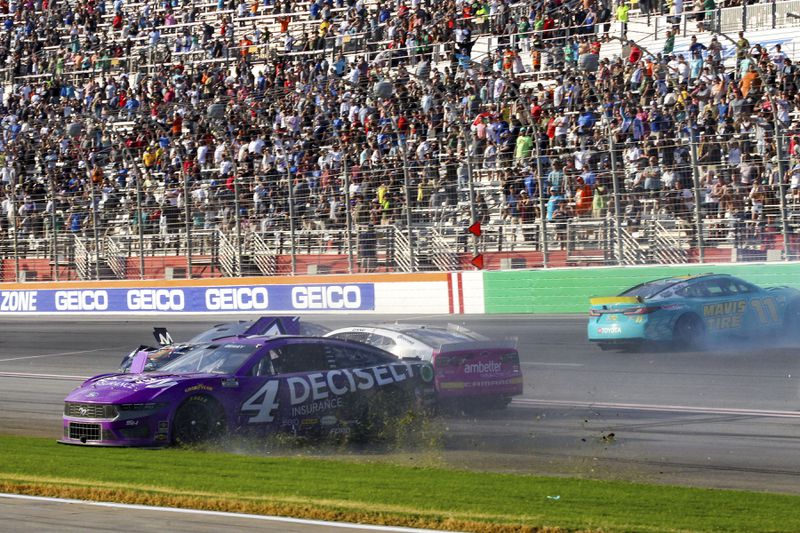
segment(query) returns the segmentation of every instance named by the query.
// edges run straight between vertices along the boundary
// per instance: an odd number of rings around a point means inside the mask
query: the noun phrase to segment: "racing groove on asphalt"
[[[762,341],[735,342],[696,354],[666,351],[635,353],[603,352],[585,342],[585,317],[435,317],[386,319],[436,324],[458,323],[494,338],[518,337],[526,390],[507,410],[481,415],[449,415],[434,422],[441,435],[441,445],[419,445],[401,455],[412,462],[420,458],[462,468],[619,479],[800,493],[800,348],[792,346],[768,346]],[[196,319],[138,319],[134,321],[86,319],[5,319],[0,322],[0,432],[59,438],[63,396],[78,384],[81,377],[115,370],[122,356],[141,344],[152,344],[152,325],[166,325],[176,340],[183,340],[215,322]],[[369,322],[362,317],[327,317],[307,318],[330,327]],[[353,449],[343,453],[369,454],[372,459],[383,450]]]

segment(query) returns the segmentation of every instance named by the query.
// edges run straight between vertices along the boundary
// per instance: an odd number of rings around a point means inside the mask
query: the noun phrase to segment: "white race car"
[[[329,332],[324,336],[360,342],[381,348],[401,358],[416,358],[433,363],[437,396],[440,401],[459,400],[480,400],[480,406],[495,407],[507,405],[513,396],[522,394],[523,380],[515,340],[495,341],[460,326],[436,327],[407,324],[394,323],[342,328]]]

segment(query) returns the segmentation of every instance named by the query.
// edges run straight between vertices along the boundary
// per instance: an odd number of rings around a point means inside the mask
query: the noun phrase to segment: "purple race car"
[[[217,339],[236,336],[268,336],[289,335],[322,336],[329,330],[321,325],[300,320],[297,316],[263,316],[256,320],[240,320],[233,322],[217,324],[184,342],[175,343],[165,327],[155,327],[153,334],[159,345],[157,348],[143,345],[124,357],[119,368],[119,372],[128,372],[135,356],[142,351],[147,352],[147,358],[143,371],[148,372],[157,371],[166,364],[180,357],[192,349],[202,344],[211,342]]]
[[[227,431],[258,434],[282,432],[311,437],[338,435],[365,438],[374,435],[393,420],[412,411],[423,410],[434,403],[433,367],[428,363],[417,360],[402,360],[377,348],[339,340],[313,337],[278,336],[274,337],[228,337],[198,346],[153,373],[142,374],[146,352],[133,362],[132,373],[99,375],[88,380],[66,397],[63,420],[64,436],[60,443],[109,446],[163,446],[171,444],[188,445],[222,435]]]

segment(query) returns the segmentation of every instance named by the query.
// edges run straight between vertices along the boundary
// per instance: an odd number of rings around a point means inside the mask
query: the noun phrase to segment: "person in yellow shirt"
[[[388,187],[384,180],[377,189],[376,193],[379,204],[383,205],[386,194],[388,190]]]
[[[152,148],[153,147],[148,147],[144,152],[142,156],[143,163],[146,168],[151,168],[155,165],[157,158],[155,153]]]
[[[331,24],[328,20],[323,20],[319,27],[319,36],[321,37],[325,37]]]
[[[617,20],[621,25],[621,35],[622,39],[626,39],[627,31],[627,27],[629,19],[629,14],[630,6],[624,0],[618,4],[616,11],[616,16]]]

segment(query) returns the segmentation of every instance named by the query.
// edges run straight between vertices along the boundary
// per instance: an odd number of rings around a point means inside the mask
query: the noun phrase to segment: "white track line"
[[[667,405],[638,404],[595,402],[583,402],[548,400],[541,400],[525,398],[517,398],[512,401],[512,405],[524,407],[563,407],[630,410],[680,413],[710,414],[768,417],[789,418],[800,418],[800,411],[767,410],[722,408]]]
[[[13,372],[0,372],[0,377],[21,378],[49,379],[56,380],[77,380],[84,381],[90,377],[86,376],[63,375],[51,374],[31,373]]]
[[[78,351],[68,352],[62,352],[29,356],[24,356],[4,359],[0,359],[0,362],[8,362],[21,360],[41,358],[62,356],[67,355],[72,355],[85,354],[103,351],[115,350],[112,348],[101,348],[99,349]]]
[[[363,524],[314,520],[275,516],[246,514],[242,513],[231,513],[215,511],[174,508],[105,502],[101,502],[71,499],[0,493],[0,498],[16,499],[33,501],[87,505],[99,507],[134,510],[154,511],[233,518],[244,518],[248,519],[332,528],[344,528],[388,532],[427,533],[432,533],[436,530],[419,529],[395,526],[386,526]]]
[[[524,366],[543,366],[566,367],[582,367],[586,365],[577,363],[567,363],[545,362],[539,362],[533,361],[535,362],[522,362],[521,365]]]

